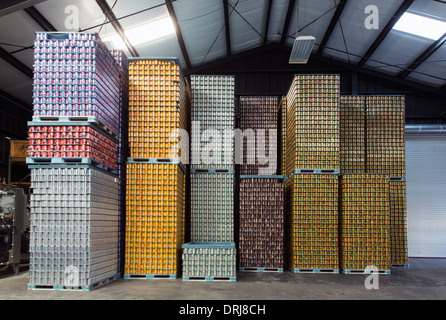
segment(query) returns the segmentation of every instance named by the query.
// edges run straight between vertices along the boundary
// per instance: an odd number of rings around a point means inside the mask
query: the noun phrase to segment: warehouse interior
[[[108,50],[121,50],[129,61],[158,58],[175,60],[190,86],[192,76],[232,76],[234,80],[234,97],[237,102],[244,97],[274,97],[279,102],[288,92],[296,75],[339,75],[339,95],[344,96],[405,96],[405,175],[407,203],[407,247],[408,263],[401,267],[392,267],[389,274],[379,274],[379,290],[369,290],[365,286],[368,274],[353,275],[343,274],[297,273],[286,269],[281,272],[237,272],[237,281],[183,281],[179,279],[126,279],[122,276],[92,291],[32,290],[28,289],[29,261],[20,261],[19,271],[5,266],[0,273],[0,299],[73,299],[123,300],[130,299],[157,300],[274,300],[441,299],[446,298],[446,205],[444,196],[446,188],[446,1],[438,0],[316,0],[128,0],[7,0],[0,3],[0,183],[22,189],[27,196],[32,190],[29,164],[23,159],[10,158],[14,141],[27,141],[34,108],[34,75],[36,33],[60,34],[77,32],[98,34]],[[314,36],[315,42],[306,64],[290,64],[289,59],[297,36]],[[235,241],[238,245],[239,193],[235,192],[234,229]],[[408,20],[405,25],[403,20],[417,17],[425,20]],[[186,220],[186,230],[190,230],[191,222]],[[191,187],[189,176],[185,185]],[[407,25],[417,26],[406,31]]]

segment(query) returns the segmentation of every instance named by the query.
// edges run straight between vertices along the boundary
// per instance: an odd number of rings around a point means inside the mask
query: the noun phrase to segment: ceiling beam
[[[106,1],[107,0],[96,0],[96,1],[98,5],[101,9],[106,17],[111,23],[116,31],[122,39],[127,48],[132,56],[135,57],[139,57],[138,53],[134,47],[130,42],[125,34],[124,30],[122,26],[114,14],[112,10]]]
[[[341,16],[346,4],[348,0],[340,0],[339,4],[338,4],[335,12],[325,33],[317,52],[318,55],[321,55],[335,27]]]
[[[12,55],[2,48],[0,46],[0,58],[4,60],[28,77],[28,78],[33,79],[33,70],[28,67]]]
[[[424,62],[440,48],[446,43],[446,33],[444,33],[442,37],[441,37],[430,46],[421,54],[405,69],[400,72],[397,76],[397,77],[402,78],[404,78],[414,71]]]
[[[32,105],[30,105],[22,101],[6,92],[0,89],[0,99],[1,99],[8,102],[9,103],[11,103],[27,112],[31,112],[34,110],[33,109]]]
[[[283,45],[284,45],[288,36],[288,32],[291,20],[292,15],[294,8],[296,0],[290,0],[289,3],[286,16],[284,27],[282,33],[281,42],[279,42]]]
[[[342,68],[363,74],[371,76],[376,78],[385,80],[400,84],[417,90],[441,95],[446,97],[446,90],[427,85],[417,82],[397,77],[393,75],[380,72],[370,69],[362,67],[328,57],[317,55],[312,55],[310,59],[314,59],[318,61],[327,63],[331,65],[335,65]]]
[[[224,17],[225,25],[226,44],[227,50],[227,56],[231,56],[232,54],[231,42],[230,31],[229,12],[229,7],[228,0],[223,0]]]
[[[403,14],[404,14],[414,1],[415,0],[404,0],[404,1],[392,17],[372,44],[362,58],[358,64],[360,67],[364,66],[367,61],[381,44],[395,25]]]
[[[58,30],[33,6],[26,8],[23,10],[46,32],[54,32]]]
[[[175,29],[180,48],[182,52],[182,54],[185,60],[186,64],[189,69],[192,67],[188,53],[184,40],[174,8],[171,0],[165,0],[166,5],[170,16],[175,27]]]
[[[268,44],[267,43],[268,36],[270,23],[271,14],[272,8],[273,0],[268,0],[267,16],[266,21],[264,33],[264,45]]]
[[[19,11],[39,3],[46,1],[47,0],[3,0],[1,1],[0,2],[0,17]]]

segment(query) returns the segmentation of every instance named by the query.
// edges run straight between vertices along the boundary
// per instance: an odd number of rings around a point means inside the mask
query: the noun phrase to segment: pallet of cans
[[[196,242],[234,242],[234,174],[226,173],[191,173],[191,241]]]
[[[242,271],[273,271],[282,272],[284,265],[284,188],[282,179],[272,178],[245,178],[240,180],[240,207],[239,238],[239,269]]]
[[[396,177],[401,178],[405,177],[405,96],[368,96],[366,103],[367,108],[366,112],[367,118],[367,173],[384,173],[389,174],[391,178]]]
[[[366,173],[366,146],[365,142],[366,136],[366,112],[365,110],[366,100],[365,96],[341,96],[340,101],[340,167],[341,173]]]
[[[310,272],[339,273],[338,238],[338,182],[339,176],[334,174],[296,174],[289,177],[285,182],[286,214],[287,231],[286,240],[288,247],[289,267],[295,272]]]
[[[191,151],[191,168],[204,170],[209,169],[213,169],[234,171],[234,133],[235,111],[235,77],[217,75],[213,76],[201,75],[191,75],[191,82],[192,106],[192,128]]]
[[[117,134],[119,130],[119,89],[120,81],[118,65],[97,34],[79,33],[49,33],[37,32],[34,48],[33,117],[33,121],[58,120],[70,120],[89,119],[103,124],[112,132]]]
[[[192,242],[183,245],[183,252],[182,256],[183,264],[183,280],[186,281],[192,280],[213,281],[236,281],[236,252],[235,243],[231,242],[227,243],[212,243]]]
[[[118,182],[116,176],[89,166],[53,166],[49,168],[42,168],[38,166],[30,166],[32,193],[30,204],[31,213],[29,289],[78,290],[90,290],[112,281],[118,277],[118,223],[119,215],[117,198],[118,194]]]
[[[281,137],[280,142],[280,174],[285,176],[286,174],[286,166],[287,140],[286,141],[287,135],[286,119],[287,113],[287,107],[286,96],[284,96],[281,100],[279,106],[279,115],[280,133]]]
[[[190,90],[184,77],[178,60],[173,59],[151,58],[131,58],[129,62],[129,84],[130,88],[129,99],[129,141],[131,158],[180,158],[185,155],[181,153],[180,144],[181,140],[180,135],[182,130],[188,130],[188,122]]]
[[[127,168],[126,228],[125,247],[126,254],[125,263],[125,278],[176,278],[180,268],[181,246],[184,242],[185,214],[185,175],[184,168],[178,164],[136,163],[128,163]]]
[[[117,150],[118,158],[118,163],[119,193],[119,201],[120,221],[119,225],[120,229],[119,236],[119,268],[120,274],[123,274],[125,262],[125,254],[124,256],[125,246],[124,238],[125,232],[125,212],[126,208],[125,203],[126,195],[125,191],[126,179],[126,164],[129,151],[128,142],[129,103],[129,62],[124,52],[119,50],[111,50],[110,52],[115,59],[120,69],[120,106],[119,121],[118,144]]]
[[[299,170],[323,169],[338,172],[340,167],[339,160],[339,151],[340,145],[339,140],[340,132],[339,123],[340,111],[339,107],[340,87],[340,79],[339,75],[322,75],[303,74],[295,76],[287,95],[287,176]]]
[[[407,231],[407,215],[406,192],[406,181],[391,181],[389,183],[389,191],[390,197],[389,201],[390,207],[390,244],[391,248],[390,252],[391,256],[391,266],[408,267],[408,254]]]
[[[261,174],[263,170],[269,175],[274,175],[277,173],[278,145],[277,137],[278,121],[278,97],[246,96],[242,96],[239,101],[240,109],[240,129],[242,130],[243,138],[240,142],[241,146],[242,158],[240,170],[242,175],[252,175]]]
[[[385,174],[347,174],[341,176],[340,191],[340,264],[341,268],[344,273],[363,273],[372,270],[381,273],[390,273],[390,239],[389,176]]]
[[[28,122],[29,131],[28,163],[41,163],[45,162],[52,163],[54,158],[65,159],[67,163],[73,163],[77,159],[81,160],[87,158],[103,164],[112,169],[117,169],[117,162],[118,158],[117,149],[118,140],[109,135],[91,122],[67,122],[56,121],[52,122]]]

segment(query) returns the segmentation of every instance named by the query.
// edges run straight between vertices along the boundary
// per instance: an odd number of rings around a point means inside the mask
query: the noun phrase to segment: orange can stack
[[[185,239],[186,185],[186,170],[181,158],[180,139],[180,130],[187,130],[190,95],[186,80],[183,77],[178,61],[169,59],[138,59],[130,59],[129,74],[130,95],[129,128],[130,157],[127,163],[126,222],[126,253],[124,278],[167,278],[176,279],[181,268],[181,247]]]

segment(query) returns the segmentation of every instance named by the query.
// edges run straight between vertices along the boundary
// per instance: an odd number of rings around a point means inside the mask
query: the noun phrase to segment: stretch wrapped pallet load
[[[384,173],[389,174],[390,178],[405,178],[405,96],[368,96],[366,101],[367,109],[367,173]]]
[[[184,242],[185,216],[185,174],[180,165],[171,164],[129,163],[127,169],[127,205],[125,246],[125,278],[176,278],[180,269],[181,246]]]
[[[406,192],[406,181],[389,181],[390,205],[390,234],[391,256],[391,264],[394,266],[409,267],[408,256],[407,227],[407,215]]]
[[[304,74],[295,76],[287,95],[287,170],[286,175],[288,176],[297,171],[304,170],[320,170],[334,172],[339,172],[340,166],[339,160],[340,136],[339,122],[340,118],[340,109],[339,105],[340,93],[340,75]]]
[[[86,159],[90,159],[97,163],[101,163],[111,169],[117,169],[117,162],[118,158],[117,149],[117,140],[90,123],[84,123],[84,125],[65,125],[71,123],[52,122],[52,125],[46,125],[50,122],[32,122],[28,124],[29,128],[29,133],[28,164],[46,163],[48,164],[56,162],[50,158],[58,158],[65,159],[66,164],[71,162],[66,158]],[[76,124],[74,121],[70,124]]]
[[[79,33],[48,33],[38,32],[35,39],[34,50],[33,120],[70,120],[87,119],[101,123],[116,135],[119,131],[119,89],[120,85],[119,68],[113,57],[102,42],[97,34]]]
[[[285,185],[286,205],[287,237],[290,267],[295,272],[314,272],[339,273],[338,240],[338,175],[328,174],[296,174],[288,178]]]
[[[118,194],[118,182],[116,177],[110,174],[94,168],[69,168],[62,166],[58,168],[40,168],[36,166],[31,169],[32,194],[30,203],[31,215],[29,289],[91,290],[118,278],[118,223],[119,215],[117,198]]]
[[[239,243],[239,269],[245,271],[283,271],[284,263],[284,188],[282,179],[272,178],[249,178],[240,180],[240,220]]]
[[[182,163],[186,163],[185,154],[181,152],[180,146],[181,140],[180,135],[182,130],[188,130],[188,121],[190,92],[178,61],[169,59],[153,59],[131,58],[130,62],[129,71],[130,96],[129,101],[129,134],[130,158],[165,159],[181,159]]]
[[[385,273],[390,273],[390,237],[389,176],[385,174],[349,174],[341,176],[340,217],[340,260],[341,268],[344,273],[370,273],[374,272]]]
[[[319,170],[339,172],[339,100],[340,94],[339,79],[339,75],[310,74],[306,75],[295,75],[287,96],[287,176],[299,170]]]
[[[366,138],[366,125],[365,96],[341,96],[340,101],[340,167],[341,173],[366,173],[366,146],[365,142]]]
[[[226,173],[191,173],[191,241],[196,242],[234,242],[234,175]]]
[[[205,170],[221,170],[234,171],[234,143],[235,99],[235,76],[220,76],[192,75],[191,80],[192,106],[192,130],[191,153],[191,168]]]
[[[266,175],[276,175],[278,167],[277,165],[278,153],[278,135],[277,131],[278,127],[278,97],[248,96],[250,97],[240,97],[240,128],[245,138],[241,147],[242,154],[241,175],[255,175],[262,174],[262,168]]]
[[[286,96],[283,96],[279,105],[279,116],[281,137],[280,160],[280,174],[284,176],[286,175],[286,167],[287,159],[286,161],[287,145],[287,107]]]
[[[183,263],[183,280],[194,280],[213,281],[217,280],[236,281],[236,252],[235,243],[231,242],[227,243],[208,243],[192,242],[183,245],[183,253],[182,257]]]

